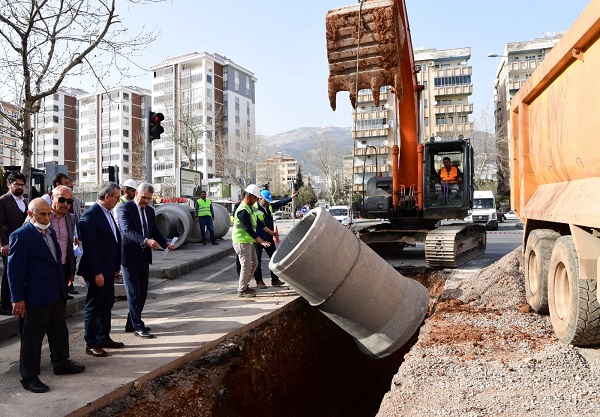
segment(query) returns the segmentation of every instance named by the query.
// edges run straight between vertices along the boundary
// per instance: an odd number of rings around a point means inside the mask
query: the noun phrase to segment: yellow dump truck
[[[593,0],[512,100],[510,124],[511,202],[513,210],[524,222],[524,264],[526,295],[529,305],[539,313],[549,312],[556,337],[566,343],[581,346],[600,344],[600,306],[598,302],[598,277],[600,273],[600,139],[600,0]]]

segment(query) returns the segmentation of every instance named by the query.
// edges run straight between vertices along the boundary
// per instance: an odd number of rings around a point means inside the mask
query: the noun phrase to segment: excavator
[[[429,140],[425,143],[420,142],[419,101],[423,86],[418,84],[416,74],[420,69],[415,65],[407,14],[404,0],[366,0],[354,5],[328,11],[326,18],[326,34],[329,68],[328,89],[331,108],[335,111],[337,91],[348,91],[352,106],[356,108],[359,91],[370,88],[375,106],[379,106],[381,88],[392,87],[395,94],[397,137],[392,147],[392,175],[387,177],[375,176],[368,180],[361,208],[361,217],[371,219],[383,219],[387,221],[361,231],[360,238],[373,248],[394,245],[402,248],[424,242],[426,262],[431,267],[454,268],[485,252],[486,234],[485,225],[465,223],[440,225],[443,219],[464,219],[472,207],[474,186],[473,150],[469,140]],[[445,158],[462,171],[462,181],[458,187],[440,180],[437,172]]]

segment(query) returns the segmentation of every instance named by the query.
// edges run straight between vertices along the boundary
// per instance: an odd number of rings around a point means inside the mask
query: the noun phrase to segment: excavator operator
[[[449,157],[443,157],[443,166],[438,173],[438,181],[435,185],[435,190],[438,197],[439,198],[445,197],[449,199],[455,199],[459,191],[459,186],[463,180],[463,174],[457,166],[451,164],[451,161]]]

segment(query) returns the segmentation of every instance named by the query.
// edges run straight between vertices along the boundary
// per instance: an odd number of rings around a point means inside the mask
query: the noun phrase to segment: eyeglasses
[[[19,187],[23,187],[26,185],[23,183],[17,183],[15,182],[11,184],[14,186]]]
[[[61,204],[65,203],[65,202],[69,204],[69,205],[73,204],[73,201],[75,201],[71,198],[68,199],[64,197],[58,197],[58,202]]]

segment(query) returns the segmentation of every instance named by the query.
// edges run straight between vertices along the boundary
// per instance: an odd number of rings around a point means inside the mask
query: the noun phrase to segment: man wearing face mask
[[[67,289],[61,259],[61,249],[54,230],[50,228],[52,209],[42,198],[36,198],[28,206],[29,221],[11,234],[9,239],[8,276],[13,306],[13,314],[19,318],[19,324],[21,341],[19,369],[23,388],[34,393],[47,392],[50,388],[39,380],[42,342],[47,334],[53,368],[56,375],[81,373],[86,367],[69,359],[69,337],[65,317],[65,304]]]

